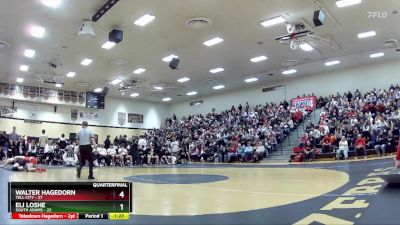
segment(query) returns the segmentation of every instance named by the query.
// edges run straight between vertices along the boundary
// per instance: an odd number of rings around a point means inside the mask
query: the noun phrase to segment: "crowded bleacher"
[[[171,118],[167,119],[164,125],[159,129],[151,130],[139,137],[129,137],[125,136],[115,137],[112,141],[109,135],[102,145],[97,139],[99,144],[93,153],[95,160],[95,166],[112,166],[170,164],[184,164],[194,162],[256,162],[269,157],[272,153],[290,132],[302,121],[305,114],[310,113],[304,110],[293,110],[286,101],[279,104],[269,103],[252,107],[247,103],[219,113],[211,113],[207,115],[195,115],[177,119],[175,115]],[[74,166],[78,163],[79,152],[74,140],[66,140],[63,133],[60,138],[48,138],[44,129],[40,137],[19,136],[15,126],[10,134],[4,133],[0,135],[0,143],[2,147],[1,158],[9,158],[20,155],[37,156],[39,162],[44,164]]]
[[[192,115],[178,119],[175,115],[171,118],[167,119],[160,129],[153,129],[138,137],[119,136],[112,139],[109,135],[104,142],[97,140],[98,145],[93,152],[94,166],[122,166],[139,165],[182,164],[194,162],[257,162],[271,156],[273,152],[278,150],[279,146],[283,141],[303,120],[310,112],[309,110],[294,108],[285,101],[279,104],[269,103],[262,105],[250,106],[247,102],[244,106],[240,104],[220,113],[210,113],[206,115]],[[300,138],[299,143],[294,149],[291,161],[311,161],[323,158],[345,159],[362,157],[366,158],[371,154],[383,156],[395,151],[399,138],[400,116],[400,86],[392,86],[387,90],[374,90],[362,94],[360,90],[318,98],[318,106],[322,108],[319,124],[308,123],[305,127],[305,134]],[[0,133],[0,143],[3,151],[0,151],[0,158],[3,159],[21,155],[37,157],[40,164],[74,166],[78,164],[79,152],[74,140],[67,140],[62,133],[60,138],[48,138],[44,129],[40,137],[19,136],[15,126],[10,134]]]
[[[388,90],[380,89],[374,89],[363,94],[357,89],[354,93],[348,92],[341,95],[338,93],[327,98],[319,98],[319,106],[322,107],[319,124],[307,124],[304,135],[301,139],[299,145],[295,147],[291,160],[298,161],[308,160],[311,161],[320,158],[348,159],[350,156],[357,160],[359,157],[368,158],[368,155],[374,155],[381,157],[388,155],[396,150],[399,138],[400,116],[400,89],[399,85],[391,85]]]
[[[188,161],[213,162],[229,162],[238,161],[243,162],[254,161],[258,161],[271,155],[273,151],[276,151],[278,146],[303,119],[304,115],[308,113],[306,110],[293,110],[286,101],[278,105],[273,103],[251,107],[247,102],[244,107],[240,105],[236,107],[232,106],[230,110],[226,110],[219,114],[213,113],[205,115],[197,115],[185,117],[178,119],[174,116],[166,121],[166,123],[159,129],[150,131],[146,135],[147,140],[156,145],[160,145],[158,148],[171,154],[175,159],[184,159]],[[143,149],[143,145],[138,148]]]

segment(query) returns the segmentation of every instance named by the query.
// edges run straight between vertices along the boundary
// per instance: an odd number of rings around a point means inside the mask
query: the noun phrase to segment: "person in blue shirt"
[[[248,140],[247,145],[244,150],[244,162],[246,162],[249,158],[250,157],[253,155],[253,146],[251,146],[250,140],[249,142]]]
[[[245,159],[244,158],[244,154],[245,146],[241,145],[241,143],[238,143],[237,154],[237,158],[241,160]]]

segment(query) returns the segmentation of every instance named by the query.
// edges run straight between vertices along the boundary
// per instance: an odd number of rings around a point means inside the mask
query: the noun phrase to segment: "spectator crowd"
[[[293,131],[309,112],[303,109],[294,109],[285,101],[278,104],[268,103],[251,107],[247,102],[244,106],[240,104],[220,113],[215,113],[192,115],[179,119],[174,115],[166,120],[160,129],[153,129],[138,137],[119,136],[112,139],[109,135],[103,143],[97,145],[93,152],[94,166],[119,166],[138,165],[183,164],[194,162],[256,162],[268,157],[279,148],[279,144]],[[318,155],[332,154],[339,158],[347,159],[350,154],[354,154],[356,158],[362,155],[366,158],[371,149],[380,157],[395,150],[399,133],[400,121],[400,87],[392,85],[388,90],[375,89],[364,94],[357,90],[353,93],[349,92],[318,98],[318,106],[322,108],[319,124],[308,123],[305,128],[305,133],[300,139],[298,148],[302,150],[296,153],[303,160],[314,160]],[[74,140],[68,141],[63,133],[58,139],[49,139],[43,129],[41,137],[35,138],[18,135],[15,126],[13,132],[0,134],[0,159],[21,155],[36,156],[40,163],[56,165],[74,166],[78,164],[79,152]]]
[[[342,158],[347,159],[350,153],[357,159],[360,156],[367,158],[369,153],[374,153],[379,157],[384,156],[391,152],[395,151],[398,143],[400,122],[400,89],[399,85],[391,85],[388,90],[380,89],[374,89],[364,94],[357,90],[354,93],[348,92],[342,95],[338,93],[325,98],[319,97],[318,102],[319,106],[322,107],[319,124],[307,124],[304,135],[300,140],[299,147],[302,151],[296,153],[302,155],[302,160],[314,160],[316,156],[333,153],[336,159]]]
[[[278,146],[291,131],[300,123],[307,112],[303,110],[293,110],[286,101],[279,104],[269,103],[252,107],[248,104],[235,106],[220,113],[212,113],[205,115],[192,115],[178,120],[175,115],[171,118],[167,119],[160,129],[153,129],[139,137],[118,136],[112,139],[109,135],[104,143],[97,146],[93,152],[96,166],[106,165],[110,166],[117,165],[123,166],[128,165],[173,164],[185,164],[191,162],[231,162],[235,161],[248,162],[255,162],[270,156],[272,152],[277,150]],[[39,138],[34,139],[17,135],[15,126],[10,134],[0,134],[0,141],[3,151],[0,151],[0,158],[8,158],[18,155],[38,156],[40,163],[57,165],[62,164],[69,166],[73,166],[77,164],[79,156],[79,151],[74,141],[68,142],[63,133],[59,139],[49,139],[44,130]]]

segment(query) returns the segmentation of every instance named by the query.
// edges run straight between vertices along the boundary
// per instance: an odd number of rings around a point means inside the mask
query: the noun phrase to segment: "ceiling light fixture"
[[[139,95],[139,93],[133,93],[129,96],[134,97],[138,97]]]
[[[17,77],[16,82],[21,83],[25,80],[22,78],[18,78]]]
[[[165,98],[163,98],[162,101],[167,102],[173,100],[171,98],[167,97]]]
[[[99,93],[103,91],[103,88],[98,88],[94,89],[94,92]]]
[[[53,8],[58,8],[61,4],[61,0],[41,0],[42,4],[48,7]]]
[[[295,69],[289,69],[291,70],[286,70],[282,72],[283,75],[287,75],[296,73],[298,71]]]
[[[60,88],[64,85],[60,83],[56,83],[55,86],[58,88]]]
[[[111,82],[112,85],[116,85],[122,82],[122,80],[120,79],[115,79],[112,81]]]
[[[209,70],[209,72],[214,74],[217,73],[224,71],[224,68],[217,68]]]
[[[261,24],[262,25],[265,27],[269,27],[274,25],[282,23],[286,21],[282,16],[278,16],[273,18],[272,18],[262,21]]]
[[[357,34],[357,36],[359,39],[375,36],[376,34],[376,32],[374,31],[367,31],[369,32],[365,32]]]
[[[33,58],[35,55],[35,50],[29,49],[25,49],[24,54],[25,57],[29,58]]]
[[[30,30],[31,37],[32,36],[36,38],[41,38],[43,37],[45,33],[45,29],[43,27],[39,26],[32,26]]]
[[[76,73],[74,72],[69,72],[65,75],[70,78],[71,78],[75,77]]]
[[[371,58],[377,58],[385,56],[384,55],[384,53],[382,52],[378,52],[380,53],[374,53],[369,56]]]
[[[135,70],[132,72],[135,74],[140,74],[146,71],[147,70],[143,68],[139,68]]]
[[[177,80],[179,83],[183,83],[188,81],[191,79],[187,77],[182,77],[184,78],[181,78]]]
[[[209,47],[215,45],[224,41],[223,39],[219,37],[216,37],[214,38],[204,42],[203,44]]]
[[[197,92],[195,91],[191,91],[193,92],[189,92],[185,95],[192,96],[197,94]]]
[[[250,83],[258,81],[258,78],[252,77],[254,78],[250,78],[243,80],[247,83]]]
[[[345,7],[361,3],[363,1],[359,0],[340,0],[336,1],[337,8],[338,7]]]
[[[260,56],[256,57],[250,59],[250,61],[255,63],[258,62],[263,61],[269,58],[267,58],[267,57],[263,55],[264,56]]]
[[[303,43],[298,46],[303,50],[308,52],[313,50],[314,48],[310,45],[307,43]]]
[[[335,60],[331,61],[325,62],[325,66],[331,66],[335,65],[340,64],[340,61],[338,60]]]
[[[82,59],[81,65],[87,66],[91,64],[93,61],[92,59],[86,58],[83,60]]]
[[[116,44],[115,42],[108,41],[106,42],[102,45],[103,50],[104,49],[109,49],[113,48]]]
[[[174,55],[171,55],[167,56],[162,59],[163,61],[168,62],[172,61],[173,58],[178,58],[178,56]]]
[[[225,88],[225,86],[223,85],[216,85],[218,86],[214,86],[213,89],[217,90]]]
[[[26,72],[29,70],[29,66],[25,65],[21,65],[19,68],[21,71]]]
[[[159,90],[163,90],[164,88],[160,86],[154,86],[154,89]]]
[[[144,26],[146,25],[155,19],[155,16],[148,14],[146,14],[144,15],[138,19],[136,20],[135,20],[134,24],[140,26]]]
[[[195,106],[203,104],[203,100],[201,100],[199,101],[192,102],[191,101],[190,106],[194,106],[193,105]]]

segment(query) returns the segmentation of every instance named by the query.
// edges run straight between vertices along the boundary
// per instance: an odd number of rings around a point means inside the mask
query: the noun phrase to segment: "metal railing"
[[[309,119],[314,118],[316,118],[316,110],[313,110],[312,112],[305,117],[304,118],[304,119],[301,126],[298,125],[296,128],[296,134],[297,138],[300,138],[299,133],[299,129],[302,128],[304,132],[305,128],[305,125]],[[293,146],[292,145],[290,136],[295,133],[291,133],[286,137],[287,141],[289,147]],[[279,148],[280,148],[281,155],[283,155],[283,149],[282,144],[286,141],[284,140],[283,142],[279,144]]]

